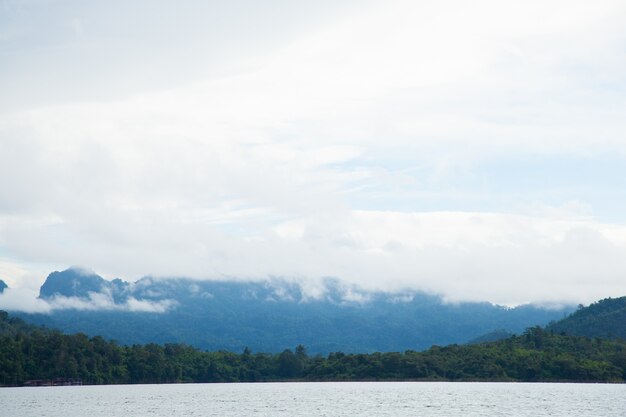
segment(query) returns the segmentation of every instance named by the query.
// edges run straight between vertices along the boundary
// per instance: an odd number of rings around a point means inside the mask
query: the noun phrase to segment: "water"
[[[347,382],[343,383],[282,383],[226,384],[148,385],[10,388],[0,388],[0,415],[8,417],[125,417],[259,416],[330,416],[334,417],[351,416],[447,416],[568,416],[600,417],[626,416],[626,385],[580,384],[466,383],[394,382]]]

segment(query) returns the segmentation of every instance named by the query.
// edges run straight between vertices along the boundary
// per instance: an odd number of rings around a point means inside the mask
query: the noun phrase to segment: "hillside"
[[[469,344],[478,344],[497,341],[505,339],[514,336],[514,334],[506,330],[502,329],[498,329],[491,332],[482,335],[472,339],[467,342]]]
[[[323,381],[394,380],[489,381],[519,381],[536,382],[559,381],[598,382],[623,382],[626,377],[626,342],[552,334],[538,327],[529,329],[519,336],[513,336],[500,341],[475,345],[434,346],[423,352],[410,351],[363,354],[330,353],[326,356],[310,356],[302,345],[273,354],[253,353],[249,348],[240,353],[222,351],[206,352],[181,344],[121,346],[98,336],[90,338],[83,334],[66,335],[54,330],[24,329],[23,324],[0,311],[0,329],[9,329],[0,335],[0,385],[22,385],[66,383],[108,384],[186,382]]]
[[[582,307],[567,317],[551,324],[546,328],[554,332],[591,337],[612,338],[617,338],[626,339],[626,297],[610,298],[601,300],[586,307]]]
[[[239,352],[248,347],[256,351],[279,352],[286,346],[305,344],[311,353],[397,351],[426,349],[433,345],[461,343],[498,329],[519,333],[529,326],[544,325],[553,320],[561,318],[572,309],[551,310],[529,305],[511,308],[484,303],[447,304],[439,297],[418,292],[388,293],[363,291],[334,280],[325,281],[323,291],[317,298],[310,297],[301,286],[292,282],[277,280],[261,282],[197,281],[186,279],[157,279],[146,277],[132,283],[117,279],[109,281],[95,274],[71,270],[52,273],[41,287],[40,297],[57,307],[49,314],[19,314],[29,321],[70,332],[83,332],[89,335],[101,335],[124,344],[143,343],[184,343],[206,350],[222,349]]]
[[[5,311],[0,310],[0,336],[14,337],[21,334],[29,334],[35,331],[45,331],[43,328],[27,323],[23,320],[17,317],[11,316]]]

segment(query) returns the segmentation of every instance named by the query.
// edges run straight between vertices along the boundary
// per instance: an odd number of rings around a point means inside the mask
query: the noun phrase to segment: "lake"
[[[5,388],[0,389],[0,415],[8,417],[111,417],[242,416],[290,416],[392,416],[396,417],[413,416],[564,416],[605,417],[626,415],[626,385],[595,384],[459,383],[437,382],[324,382],[317,383],[188,384]]]

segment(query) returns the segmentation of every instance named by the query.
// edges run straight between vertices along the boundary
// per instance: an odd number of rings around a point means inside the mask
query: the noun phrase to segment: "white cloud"
[[[572,300],[588,302],[612,294],[623,294],[626,290],[622,282],[626,267],[623,254],[626,249],[626,228],[618,225],[600,224],[589,218],[563,217],[536,217],[490,213],[461,213],[457,212],[421,213],[366,212],[360,211],[336,223],[311,218],[299,225],[299,233],[282,234],[283,238],[292,242],[295,260],[281,260],[283,266],[307,264],[311,275],[334,274],[355,283],[378,289],[420,288],[443,294],[450,300],[489,300],[510,304],[532,301],[553,301]],[[306,263],[302,258],[314,259]]]
[[[300,221],[298,233],[284,233],[282,225],[277,226],[274,233],[268,230],[252,239],[239,239],[224,235],[205,235],[203,230],[184,230],[172,224],[160,225],[164,230],[148,236],[142,232],[126,246],[93,240],[86,248],[81,243],[67,248],[67,253],[60,251],[60,256],[121,275],[126,271],[152,272],[158,275],[210,278],[268,279],[271,275],[297,281],[309,297],[319,298],[322,279],[329,276],[339,277],[345,284],[368,290],[402,291],[406,289],[420,289],[441,294],[448,300],[486,300],[511,305],[528,302],[588,302],[611,295],[623,294],[626,290],[623,277],[626,272],[626,227],[599,223],[588,217],[536,217],[492,213],[450,212],[416,213],[353,211],[337,219],[313,215]],[[143,311],[162,311],[170,308],[171,304],[155,305],[133,300],[123,306],[115,306],[110,296],[93,294],[90,300],[59,298],[52,300],[48,307],[37,304],[32,308],[109,308]],[[4,300],[14,297],[9,293]]]
[[[21,311],[29,313],[47,313],[51,311],[50,305],[43,300],[37,298],[38,292],[27,288],[10,288],[12,287],[6,289],[0,296],[0,309],[11,311]]]
[[[50,299],[41,299],[37,297],[39,292],[23,288],[7,288],[0,296],[0,309],[12,311],[21,311],[29,313],[48,313],[58,310],[65,310],[69,309],[78,310],[107,310],[140,312],[163,313],[175,307],[177,304],[174,300],[166,299],[156,301],[148,300],[139,300],[133,297],[129,297],[124,303],[115,303],[109,294],[101,293],[89,293],[89,298],[85,299],[76,297],[72,297],[56,296]]]
[[[555,183],[558,168],[546,166],[545,188],[521,190],[498,169],[485,174],[479,169],[491,161],[531,158],[585,158],[602,165],[607,155],[626,156],[626,107],[619,93],[626,85],[624,5],[617,1],[557,1],[391,2],[349,7],[336,17],[296,32],[258,53],[233,57],[233,71],[196,73],[191,81],[180,79],[149,91],[129,89],[115,98],[94,93],[92,99],[41,106],[39,102],[0,113],[0,249],[6,259],[0,269],[18,287],[43,266],[85,265],[107,274],[133,278],[147,274],[196,277],[263,278],[274,275],[313,281],[330,275],[371,288],[422,288],[444,294],[451,299],[483,299],[506,303],[567,300],[584,301],[623,293],[625,217],[609,220],[591,215],[625,205],[618,185],[596,196],[599,186],[626,174],[623,169],[591,179],[591,191],[574,182]],[[85,16],[73,16],[67,21],[72,37],[88,37],[96,29]],[[582,217],[562,208],[572,201],[585,209]]]

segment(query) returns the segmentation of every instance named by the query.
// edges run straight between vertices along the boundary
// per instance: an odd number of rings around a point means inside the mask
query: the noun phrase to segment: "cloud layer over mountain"
[[[14,291],[37,288],[47,271],[77,264],[92,267],[108,276],[184,276],[196,278],[263,279],[272,276],[315,282],[329,276],[371,289],[417,288],[439,293],[452,300],[485,300],[507,304],[568,301],[583,302],[626,293],[626,201],[622,186],[626,173],[626,57],[626,7],[619,1],[529,1],[321,2],[316,8],[284,2],[234,2],[236,6],[193,1],[175,10],[166,2],[108,2],[103,4],[53,1],[4,3],[0,15],[0,50],[8,63],[0,73],[0,179],[0,275]]]

